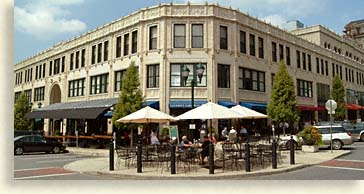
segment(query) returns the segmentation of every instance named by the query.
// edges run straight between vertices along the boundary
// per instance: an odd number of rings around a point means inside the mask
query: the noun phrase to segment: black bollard
[[[209,174],[214,174],[214,146],[212,142],[210,142],[209,147]]]
[[[113,141],[112,139],[109,145],[109,170],[112,171],[114,170],[114,146]]]
[[[277,169],[277,153],[276,151],[277,147],[276,147],[277,145],[275,139],[273,139],[272,146],[272,167],[273,169]]]
[[[142,173],[142,145],[140,140],[138,141],[137,150],[137,173]]]
[[[294,149],[295,141],[293,140],[293,136],[291,136],[290,143],[290,163],[291,165],[295,164],[295,147]]]
[[[246,172],[250,172],[251,171],[250,168],[250,146],[248,142],[245,144],[245,168]]]
[[[176,174],[176,152],[175,154],[176,150],[176,146],[175,145],[171,145],[170,147],[171,151],[170,149],[171,153],[171,174]]]

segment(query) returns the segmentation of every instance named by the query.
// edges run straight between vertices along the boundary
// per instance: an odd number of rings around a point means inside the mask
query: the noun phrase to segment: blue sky
[[[60,41],[69,39],[129,14],[141,8],[155,5],[166,2],[181,3],[188,2],[184,0],[132,0],[132,2],[121,0],[15,0],[14,5],[14,62],[16,63],[25,59],[41,51],[48,49]],[[308,26],[319,24],[323,25],[340,34],[342,33],[343,26],[350,21],[364,19],[364,1],[360,0],[348,0],[344,1],[340,0],[213,0],[209,3],[218,3],[221,5],[237,8],[241,11],[270,22],[275,25],[279,25],[286,21],[293,20],[298,20]],[[206,0],[190,0],[191,3],[204,3]]]

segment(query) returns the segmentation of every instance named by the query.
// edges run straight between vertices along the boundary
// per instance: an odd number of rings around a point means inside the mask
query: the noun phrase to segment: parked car
[[[364,123],[360,122],[354,125],[354,128],[350,128],[346,129],[347,131],[351,133],[353,141],[364,141]]]
[[[47,140],[42,136],[38,135],[25,135],[23,136],[19,136],[14,138],[14,154],[16,155],[20,155],[24,153],[33,152],[39,152],[54,153],[56,154],[65,151],[65,147],[61,143]]]
[[[14,133],[14,137],[22,136],[27,135],[41,135],[41,133],[37,131],[23,130],[15,130]]]
[[[351,133],[351,138],[352,136],[353,141],[364,141],[364,124],[361,122],[356,123],[355,125],[353,124],[349,121],[345,120],[346,121],[333,121],[334,126],[335,125],[339,125],[343,127],[349,132]],[[325,122],[320,122],[319,121],[318,126],[326,125],[329,126],[330,124],[330,122],[324,121]]]
[[[332,126],[332,133],[333,149],[340,149],[345,145],[351,145],[353,142],[351,135],[351,133],[344,129],[345,128],[337,124]],[[325,147],[330,146],[331,142],[330,127],[330,125],[326,125],[324,126],[315,126],[320,132],[322,136],[322,141],[324,145],[320,146]],[[280,138],[280,145],[285,145],[288,149],[289,145],[288,141],[290,140],[290,135],[286,136],[284,136]],[[293,138],[295,142],[295,146],[300,145],[301,145],[302,141],[303,140],[299,138],[295,135],[293,135]]]

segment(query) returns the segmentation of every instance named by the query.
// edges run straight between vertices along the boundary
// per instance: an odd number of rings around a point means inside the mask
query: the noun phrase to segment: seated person
[[[159,145],[160,143],[154,131],[151,133],[151,145]]]
[[[187,136],[183,136],[182,139],[181,143],[180,144],[181,149],[184,150],[189,148],[193,145],[192,144],[188,139]]]
[[[209,147],[210,141],[208,136],[205,136],[204,139],[202,146],[201,144],[202,151],[201,149],[200,156],[201,163],[202,165],[204,164],[204,160],[208,155],[209,157]]]

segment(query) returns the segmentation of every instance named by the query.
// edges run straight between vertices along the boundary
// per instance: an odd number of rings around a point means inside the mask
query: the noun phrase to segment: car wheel
[[[333,140],[332,144],[333,148],[333,149],[338,150],[342,148],[342,142],[339,140]]]
[[[52,151],[55,155],[56,154],[60,153],[60,147],[56,146],[54,147],[53,147]]]
[[[22,147],[17,147],[15,150],[15,155],[22,155],[24,151]]]
[[[364,142],[364,132],[361,136],[360,140],[363,142]]]
[[[286,144],[286,149],[290,150],[290,142],[289,140]],[[294,142],[294,149],[296,150],[298,146],[298,144],[295,140]]]

